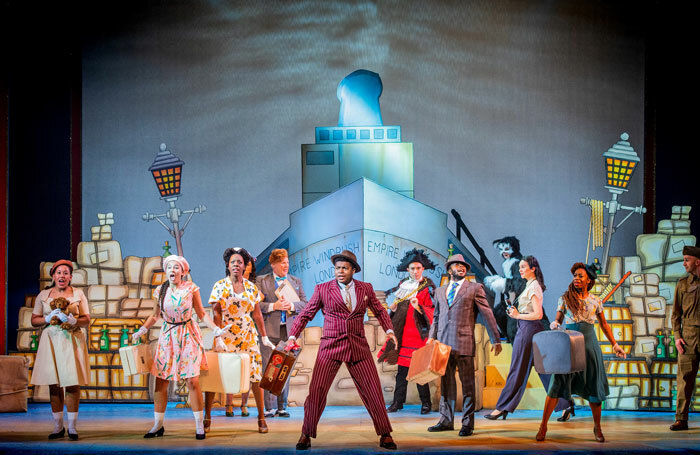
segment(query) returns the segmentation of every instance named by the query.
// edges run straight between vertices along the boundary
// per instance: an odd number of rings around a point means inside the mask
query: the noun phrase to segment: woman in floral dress
[[[204,311],[198,287],[192,281],[184,281],[184,277],[189,273],[189,265],[184,257],[172,255],[163,259],[163,267],[168,280],[155,290],[154,295],[157,303],[153,313],[139,330],[131,336],[135,341],[148,332],[158,318],[162,318],[163,322],[154,357],[151,373],[156,379],[154,398],[154,425],[143,438],[151,438],[164,435],[163,421],[167,403],[167,391],[169,381],[186,380],[189,392],[189,402],[193,412],[196,426],[196,439],[205,439],[203,422],[202,395],[199,383],[200,369],[208,369],[199,326],[192,320],[193,312],[218,336],[229,327],[219,328]]]
[[[228,324],[221,338],[228,352],[246,353],[250,355],[251,361],[251,388],[256,401],[256,405],[258,412],[258,431],[263,434],[268,432],[264,414],[263,390],[258,386],[262,376],[262,360],[258,343],[258,332],[256,328],[256,323],[262,334],[262,343],[274,349],[275,347],[266,336],[264,323],[259,304],[265,297],[254,284],[242,277],[247,265],[252,259],[244,248],[227,248],[223,256],[226,267],[226,278],[218,281],[214,285],[209,301],[213,308],[215,322],[219,325]],[[205,392],[205,428],[209,428],[211,416],[211,409],[214,397],[214,392]]]

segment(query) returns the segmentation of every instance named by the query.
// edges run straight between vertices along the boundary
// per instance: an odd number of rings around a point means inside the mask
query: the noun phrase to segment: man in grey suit
[[[257,277],[256,284],[265,297],[264,301],[260,303],[266,331],[271,342],[276,345],[281,341],[286,341],[295,316],[301,312],[308,302],[300,279],[288,274],[289,266],[288,252],[283,249],[275,249],[270,253],[269,260],[273,272]],[[268,390],[264,390],[265,417],[275,416],[286,417],[290,416],[286,410],[289,387],[288,381],[281,394],[275,398]],[[299,298],[297,302],[288,302],[285,298],[278,299],[275,292],[280,283],[286,279],[291,284]],[[271,348],[261,344],[261,353],[263,361],[263,372],[272,353]]]
[[[501,353],[500,335],[496,321],[485,295],[483,285],[469,281],[465,278],[471,267],[459,253],[448,258],[445,267],[450,277],[449,283],[435,290],[435,311],[427,342],[432,343],[435,339],[452,347],[445,374],[441,379],[441,397],[439,410],[441,417],[437,424],[428,428],[430,432],[454,430],[454,414],[456,399],[456,386],[455,369],[459,370],[463,396],[463,414],[459,436],[469,436],[473,433],[475,404],[475,386],[474,363],[475,348],[474,329],[477,312],[481,313],[485,320],[495,356]]]

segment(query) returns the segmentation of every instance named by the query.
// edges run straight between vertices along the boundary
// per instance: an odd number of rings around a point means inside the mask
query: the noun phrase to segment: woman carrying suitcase
[[[528,256],[519,261],[519,272],[521,277],[527,281],[526,287],[517,299],[517,308],[512,305],[508,311],[509,317],[517,320],[518,328],[513,344],[513,349],[510,368],[505,385],[499,397],[496,407],[493,412],[484,416],[490,420],[496,420],[501,417],[505,420],[508,414],[515,410],[523,396],[533,363],[532,344],[532,339],[535,334],[544,330],[541,323],[543,315],[543,292],[546,288],[541,270],[538,261],[532,256]],[[549,385],[550,375],[540,375],[545,388]]]
[[[542,420],[536,437],[536,441],[544,441],[547,430],[547,422],[557,404],[559,398],[570,399],[573,393],[589,401],[594,421],[594,437],[599,442],[605,441],[601,428],[601,405],[609,393],[609,389],[601,350],[595,333],[594,326],[597,319],[604,334],[613,346],[613,351],[617,357],[626,358],[625,352],[617,343],[603,313],[603,305],[598,297],[589,293],[595,282],[598,273],[593,267],[577,262],[572,267],[573,280],[566,292],[559,299],[556,317],[550,327],[556,330],[564,321],[567,329],[579,331],[583,334],[585,343],[586,369],[580,372],[565,374],[555,374],[550,384],[545,402]]]
[[[164,319],[154,356],[151,373],[155,378],[154,407],[154,425],[143,438],[161,437],[164,433],[164,416],[167,405],[167,396],[169,381],[185,380],[189,391],[189,401],[195,421],[196,439],[204,439],[203,412],[202,394],[199,383],[200,369],[207,369],[206,359],[199,327],[192,319],[194,313],[218,336],[228,328],[218,328],[204,311],[198,286],[184,279],[189,272],[189,264],[183,256],[172,255],[163,259],[163,267],[168,281],[155,289],[154,296],[157,303],[152,314],[138,331],[131,335],[134,342],[146,334],[159,317]]]

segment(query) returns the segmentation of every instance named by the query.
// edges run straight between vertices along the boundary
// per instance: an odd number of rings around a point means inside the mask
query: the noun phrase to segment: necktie
[[[448,292],[447,296],[447,300],[448,306],[452,306],[456,294],[456,290],[459,285],[459,283],[457,282],[453,282]]]
[[[346,287],[344,291],[344,299],[346,306],[351,313],[352,311],[352,302],[350,294],[350,290]]]
[[[275,285],[277,289],[282,281],[283,282],[286,278],[286,276],[284,277],[279,277],[275,276]],[[280,319],[280,323],[282,324],[286,324],[286,318],[287,316],[286,311],[281,311]]]

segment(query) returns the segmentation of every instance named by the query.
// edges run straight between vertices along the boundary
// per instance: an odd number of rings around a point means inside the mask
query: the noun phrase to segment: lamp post
[[[646,213],[646,208],[642,206],[632,207],[621,205],[618,201],[618,196],[628,191],[628,185],[640,159],[628,141],[629,137],[628,133],[622,133],[619,141],[610,148],[603,155],[606,174],[606,183],[605,187],[612,195],[611,200],[603,205],[608,209],[608,222],[605,228],[605,239],[601,273],[606,273],[612,235],[633,213]],[[614,223],[616,213],[622,209],[629,212],[616,227]],[[592,198],[581,198],[579,203],[592,206]]]
[[[175,239],[177,251],[177,255],[183,256],[183,251],[181,238],[184,234],[184,231],[195,213],[202,213],[206,211],[205,205],[200,205],[191,210],[187,210],[183,211],[176,207],[175,203],[180,195],[181,185],[182,168],[185,163],[177,157],[167,150],[166,144],[162,143],[159,151],[149,169],[154,179],[162,200],[166,201],[169,206],[167,212],[160,214],[154,214],[147,212],[141,218],[147,222],[153,220],[158,221]],[[182,215],[189,215],[183,225],[180,229],[180,220]],[[162,221],[163,217],[172,223],[172,229]]]

